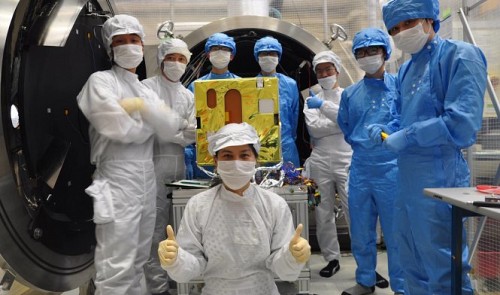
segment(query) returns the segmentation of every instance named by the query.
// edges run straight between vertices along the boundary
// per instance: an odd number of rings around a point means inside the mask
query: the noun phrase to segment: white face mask
[[[327,77],[318,79],[318,83],[320,84],[323,89],[328,90],[333,89],[333,88],[336,83],[337,79],[336,75],[332,75]]]
[[[129,69],[136,68],[142,62],[143,58],[143,51],[141,45],[130,44],[121,45],[113,48],[113,58],[115,63],[119,66],[125,69]]]
[[[167,77],[171,81],[175,82],[179,81],[181,77],[185,72],[186,68],[186,64],[180,62],[170,61],[166,61],[164,62],[163,63],[163,72]]]
[[[215,68],[219,69],[223,69],[227,67],[230,61],[231,52],[220,50],[216,50],[218,51],[212,51],[211,50],[209,59],[211,63]]]
[[[369,56],[358,59],[357,58],[357,62],[360,68],[364,71],[369,74],[373,74],[377,72],[380,69],[384,62],[382,53],[378,55],[370,56]]]
[[[256,161],[247,161],[236,160],[232,161],[217,161],[217,171],[221,178],[224,184],[229,188],[233,190],[237,190],[245,186],[252,178],[255,173],[256,169]]]
[[[258,57],[258,62],[263,72],[268,73],[274,72],[278,64],[278,57],[270,56],[261,56],[263,57]]]
[[[414,27],[400,32],[396,35],[392,37],[394,41],[396,47],[403,51],[407,53],[412,54],[419,52],[424,46],[427,42],[429,37],[429,33],[425,33],[423,27],[421,22]]]

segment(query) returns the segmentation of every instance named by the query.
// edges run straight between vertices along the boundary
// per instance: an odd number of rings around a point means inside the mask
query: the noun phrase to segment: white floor
[[[313,254],[310,261],[311,275],[310,294],[329,295],[340,295],[342,291],[356,285],[355,278],[356,263],[350,252],[342,255],[340,262],[340,271],[330,278],[324,278],[319,275],[319,272],[326,264],[321,255],[317,254]],[[383,251],[378,253],[378,263],[377,272],[388,279],[387,272],[387,259],[386,252]],[[385,289],[376,288],[375,292],[373,294],[379,295],[386,294],[394,294],[390,287]]]
[[[319,272],[326,264],[321,255],[316,253],[313,254],[310,261],[311,275],[310,287],[309,294],[328,295],[340,295],[342,291],[355,285],[355,274],[356,264],[350,252],[347,252],[342,255],[340,262],[340,271],[330,278],[324,278],[319,276]],[[378,264],[377,271],[387,279],[387,257],[385,251],[379,251],[378,258]],[[393,294],[390,288],[383,289],[377,288],[373,294],[378,295],[389,294]],[[6,294],[33,294],[45,294],[34,291],[22,290],[25,292],[10,292]],[[65,295],[79,295],[78,289],[62,293]],[[293,292],[293,288],[287,288],[283,295],[289,295],[297,293]],[[172,290],[172,295],[176,294],[175,290]],[[4,295],[4,293],[0,291],[0,295]]]
[[[349,252],[342,255],[340,262],[340,271],[330,278],[324,278],[319,275],[319,272],[326,264],[321,255],[317,253],[313,254],[310,261],[311,277],[309,294],[326,295],[341,295],[343,291],[355,285],[355,277],[356,263],[350,252]],[[378,251],[378,264],[377,271],[388,280],[387,271],[387,256],[385,251]],[[279,288],[282,295],[294,295],[298,293],[295,287],[291,284],[287,285],[283,283],[279,283]],[[393,291],[389,288],[382,289],[376,288],[373,294],[378,295],[384,295],[393,294]],[[190,294],[195,295],[200,293],[196,291],[190,292]],[[175,291],[171,290],[171,295],[176,295]]]

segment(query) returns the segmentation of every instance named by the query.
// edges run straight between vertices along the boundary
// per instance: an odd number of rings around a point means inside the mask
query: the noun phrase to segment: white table
[[[486,216],[495,219],[500,220],[500,208],[492,208],[473,206],[472,201],[484,201],[488,194],[478,192],[474,187],[468,187],[466,188],[432,188],[424,189],[424,194],[431,197],[435,198],[452,205],[452,222],[451,226],[452,234],[452,247],[451,252],[452,262],[452,294],[461,295],[462,293],[462,259],[462,236],[463,226],[462,221],[464,217],[477,216]]]

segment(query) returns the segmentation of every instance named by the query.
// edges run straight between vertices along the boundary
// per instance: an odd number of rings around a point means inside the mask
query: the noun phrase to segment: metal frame
[[[475,40],[467,19],[467,15],[461,7],[458,13],[464,29],[464,38],[472,44],[478,46]],[[500,117],[500,105],[490,78],[488,74],[487,81],[487,90],[490,97],[498,119]],[[474,5],[466,8],[466,12],[486,1],[481,1]]]
[[[318,39],[308,32],[294,24],[281,20],[268,17],[246,15],[248,16],[240,16],[224,18],[210,23],[194,31],[185,37],[184,40],[190,48],[202,42],[215,33],[250,28],[255,29],[259,29],[277,32],[287,36],[293,36],[294,40],[308,48],[316,54],[317,53],[328,49],[319,39]]]

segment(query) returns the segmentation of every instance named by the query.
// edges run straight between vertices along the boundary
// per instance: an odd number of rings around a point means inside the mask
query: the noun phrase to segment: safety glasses
[[[383,48],[380,46],[369,46],[371,47],[366,47],[357,49],[355,52],[355,57],[356,59],[363,58],[363,57],[376,55],[380,53],[381,53]]]

